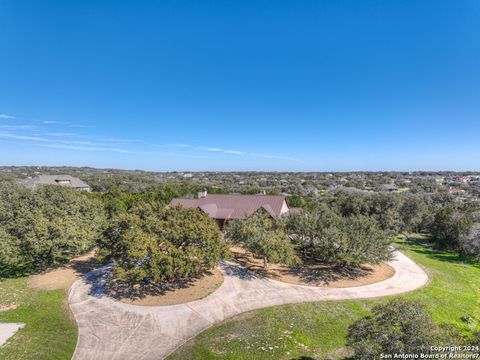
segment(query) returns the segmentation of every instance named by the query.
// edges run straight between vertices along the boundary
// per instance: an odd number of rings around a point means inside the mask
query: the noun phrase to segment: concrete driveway
[[[156,307],[145,307],[126,304],[114,301],[102,295],[103,280],[108,272],[107,268],[95,269],[83,279],[77,281],[70,290],[69,303],[78,325],[79,334],[77,346],[73,358],[78,360],[109,359],[163,359],[184,343],[212,325],[240,313],[266,307],[285,304],[331,300],[360,299],[396,295],[420,288],[428,282],[428,276],[423,270],[405,255],[396,251],[393,260],[389,263],[396,271],[394,276],[382,282],[359,287],[345,288],[328,288],[312,287],[288,284],[261,277],[232,262],[222,264],[220,268],[224,275],[224,282],[218,290],[203,299],[184,304]]]
[[[14,335],[19,329],[23,328],[25,324],[21,323],[0,323],[0,346],[4,345],[10,337]]]

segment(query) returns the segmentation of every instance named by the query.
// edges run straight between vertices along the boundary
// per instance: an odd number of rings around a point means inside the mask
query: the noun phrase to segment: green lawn
[[[27,288],[26,278],[12,279],[0,280],[0,304],[9,304],[14,303],[18,305],[17,309],[11,311],[0,313],[0,322],[20,322],[26,324],[24,328],[19,330],[8,342],[5,346],[0,347],[0,359],[5,360],[40,360],[71,359],[76,344],[77,332],[76,324],[70,317],[65,300],[67,295],[64,290],[48,291],[38,291]]]
[[[349,355],[345,343],[348,326],[360,317],[368,313],[371,306],[387,299],[361,301],[321,302],[307,304],[289,305],[263,309],[247,313],[226,321],[204,332],[189,342],[170,357],[169,360],[186,359],[306,359],[310,357],[317,359],[340,359]],[[480,266],[452,254],[432,250],[423,237],[419,236],[410,241],[398,241],[397,247],[425,268],[431,276],[431,283],[426,287],[402,296],[423,302],[436,321],[451,324],[465,334],[471,333],[472,329],[469,325],[461,321],[461,316],[470,316],[476,327],[480,329]]]

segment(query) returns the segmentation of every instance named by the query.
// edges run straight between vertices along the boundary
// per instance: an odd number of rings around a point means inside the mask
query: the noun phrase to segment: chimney
[[[198,197],[199,199],[204,198],[208,197],[207,196],[207,189],[204,189],[198,192]]]

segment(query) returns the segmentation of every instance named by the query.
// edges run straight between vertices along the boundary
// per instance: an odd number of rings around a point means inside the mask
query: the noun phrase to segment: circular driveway
[[[261,277],[232,262],[227,262],[220,265],[220,269],[224,275],[224,282],[220,288],[206,298],[179,305],[147,307],[125,304],[103,296],[103,282],[108,271],[107,267],[94,270],[71,286],[68,300],[78,326],[78,342],[73,358],[77,360],[110,359],[163,359],[184,343],[205,329],[232,316],[256,309],[284,304],[332,300],[359,299],[380,297],[400,294],[414,290],[423,286],[428,282],[428,275],[410,259],[399,251],[395,251],[393,260],[387,263],[395,269],[395,274],[390,278],[381,282],[363,286],[346,288],[313,287],[289,284]]]

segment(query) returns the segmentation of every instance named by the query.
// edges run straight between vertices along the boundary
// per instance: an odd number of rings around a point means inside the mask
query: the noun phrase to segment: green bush
[[[436,326],[423,306],[413,301],[401,300],[394,300],[388,303],[375,306],[372,310],[372,315],[360,319],[349,328],[348,337],[348,344],[354,349],[354,360],[365,360],[380,359],[382,354],[389,354],[393,356],[397,354],[430,354],[432,345],[448,344],[440,327]]]

